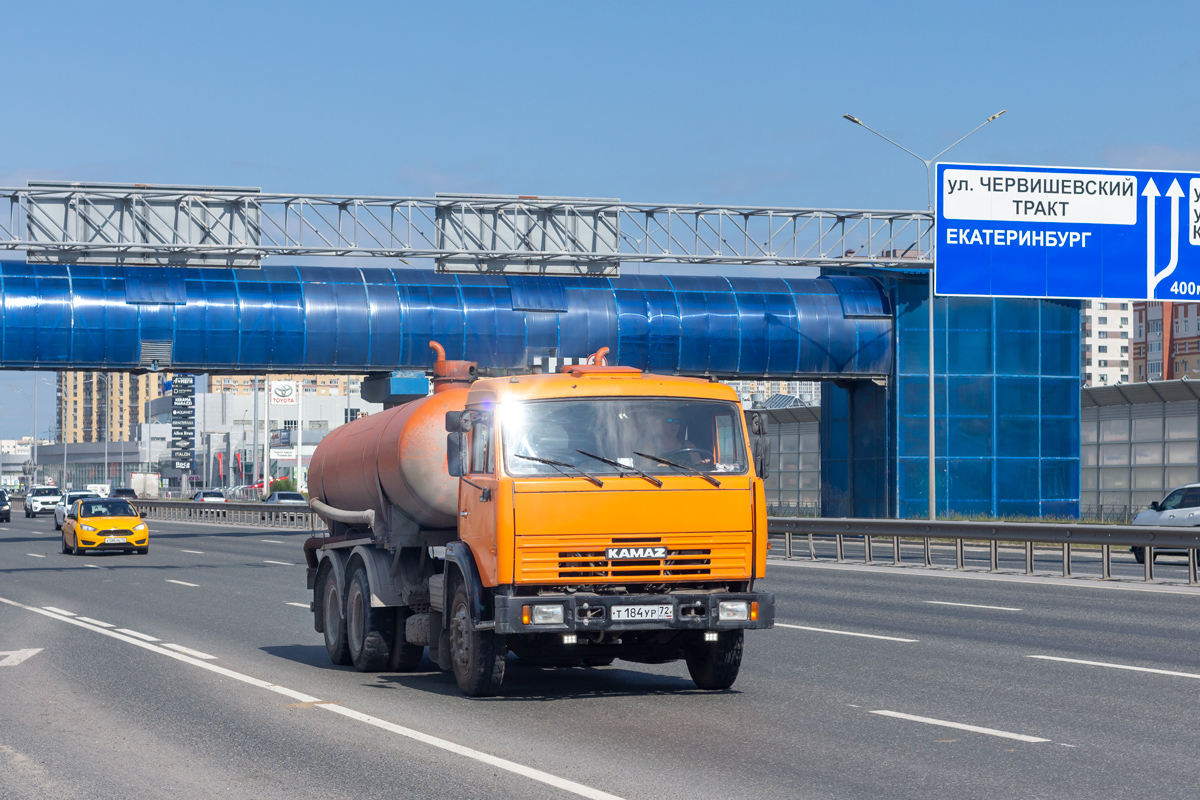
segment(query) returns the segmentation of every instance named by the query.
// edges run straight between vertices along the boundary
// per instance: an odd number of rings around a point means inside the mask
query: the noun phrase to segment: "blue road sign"
[[[985,295],[1062,298],[1119,298],[1179,300],[1200,298],[1200,174],[1179,172],[956,164],[938,164],[937,242],[935,288],[939,295]]]

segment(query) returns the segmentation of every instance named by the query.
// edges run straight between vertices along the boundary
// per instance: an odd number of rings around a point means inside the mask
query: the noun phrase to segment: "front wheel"
[[[148,546],[136,548],[136,552],[140,555],[144,555],[148,554],[149,547]]]
[[[507,649],[504,637],[491,630],[474,630],[471,621],[466,589],[461,585],[456,588],[450,609],[449,626],[450,652],[453,671],[461,693],[473,697],[493,696],[498,693],[504,678]]]
[[[62,535],[61,549],[63,554],[72,554],[72,547],[68,543],[66,537],[65,530]]]
[[[331,570],[326,572],[323,578],[320,594],[323,617],[323,629],[326,649],[332,663],[336,665],[350,664],[345,623],[342,606],[342,599],[338,590],[336,577]]]
[[[359,564],[350,577],[346,601],[346,635],[351,661],[359,672],[377,672],[386,668],[390,655],[394,625],[391,608],[372,608],[369,582],[365,568]]]
[[[744,632],[740,630],[719,632],[716,642],[698,641],[686,650],[686,663],[690,674],[697,687],[704,690],[722,690],[731,687],[738,676],[743,653]]]

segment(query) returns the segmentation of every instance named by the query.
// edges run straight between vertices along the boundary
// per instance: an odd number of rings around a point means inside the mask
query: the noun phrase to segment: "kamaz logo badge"
[[[668,549],[664,545],[654,547],[611,547],[606,549],[606,560],[645,559],[663,559],[667,557]]]

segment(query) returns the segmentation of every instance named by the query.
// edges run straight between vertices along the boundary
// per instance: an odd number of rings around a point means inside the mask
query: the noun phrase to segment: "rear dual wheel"
[[[356,669],[362,672],[379,672],[388,666],[395,625],[393,608],[372,608],[370,587],[365,568],[359,564],[351,575],[347,592],[345,622],[347,642],[350,659]]]

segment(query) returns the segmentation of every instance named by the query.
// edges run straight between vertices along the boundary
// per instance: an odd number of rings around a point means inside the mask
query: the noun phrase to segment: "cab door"
[[[475,558],[483,585],[491,587],[498,584],[498,569],[496,536],[498,483],[495,467],[495,436],[492,413],[477,411],[472,413],[472,422],[469,443],[469,456],[459,486],[459,538],[469,546]]]

